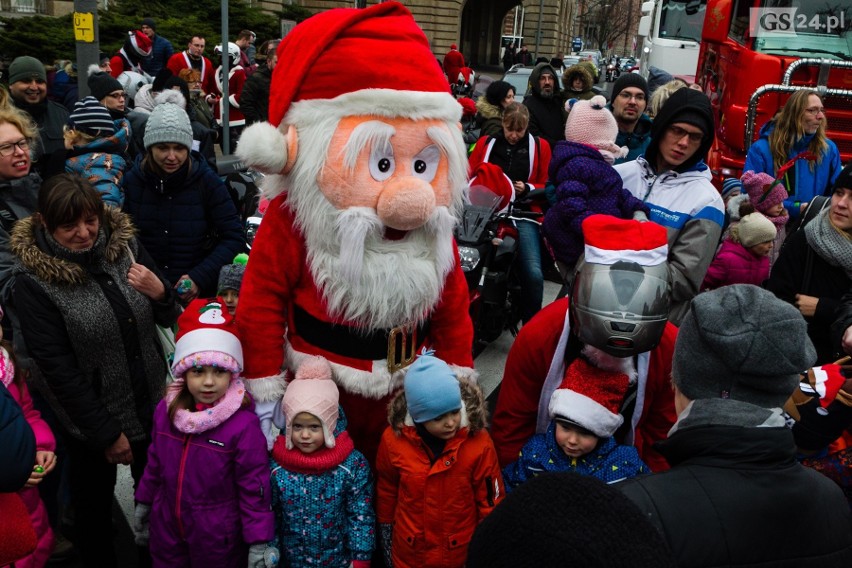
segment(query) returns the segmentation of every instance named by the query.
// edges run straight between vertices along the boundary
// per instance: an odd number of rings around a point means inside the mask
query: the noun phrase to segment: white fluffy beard
[[[439,300],[447,274],[453,269],[455,258],[453,246],[453,230],[455,219],[447,207],[437,207],[425,225],[409,232],[400,240],[384,239],[385,227],[373,209],[357,207],[342,211],[335,209],[317,188],[304,193],[313,196],[309,205],[302,201],[295,213],[297,222],[305,237],[310,271],[325,300],[329,315],[342,318],[367,329],[388,328],[404,324],[418,323],[426,319]]]

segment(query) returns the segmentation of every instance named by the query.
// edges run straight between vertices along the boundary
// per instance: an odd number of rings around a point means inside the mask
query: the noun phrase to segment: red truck
[[[718,188],[725,177],[740,177],[749,146],[757,139],[761,127],[775,115],[794,91],[804,89],[815,89],[823,95],[827,119],[827,136],[838,145],[844,165],[852,158],[852,0],[833,0],[829,3],[809,0],[708,0],[695,79],[711,100],[716,122],[716,138],[707,160]]]

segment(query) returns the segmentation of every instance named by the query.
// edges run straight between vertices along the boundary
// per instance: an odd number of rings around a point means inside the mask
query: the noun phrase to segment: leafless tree
[[[611,45],[614,50],[620,48],[625,36],[630,32],[630,28],[635,21],[637,8],[642,0],[584,0],[579,3],[578,15],[580,23],[580,35],[584,37],[587,47],[596,48],[605,53]]]

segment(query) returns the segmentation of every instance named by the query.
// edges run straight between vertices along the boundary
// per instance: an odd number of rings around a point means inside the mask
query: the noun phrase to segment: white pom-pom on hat
[[[268,122],[258,122],[247,127],[241,135],[236,152],[237,156],[248,166],[267,174],[276,174],[285,173],[292,164],[291,160],[295,158],[294,152],[290,152],[288,146],[288,136],[292,141],[291,143],[295,150],[295,130],[292,126],[286,137],[280,130]]]

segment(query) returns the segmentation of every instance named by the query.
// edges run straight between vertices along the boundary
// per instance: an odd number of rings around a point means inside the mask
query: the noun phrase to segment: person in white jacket
[[[706,272],[714,256],[720,237],[724,220],[724,203],[719,193],[712,184],[710,171],[704,160],[714,140],[714,123],[709,100],[703,93],[690,89],[682,89],[672,94],[656,116],[651,131],[651,142],[642,157],[615,166],[623,181],[625,188],[647,204],[651,211],[650,220],[666,227],[668,234],[668,274],[671,302],[668,320],[678,326],[684,316],[691,300],[699,291]]]

